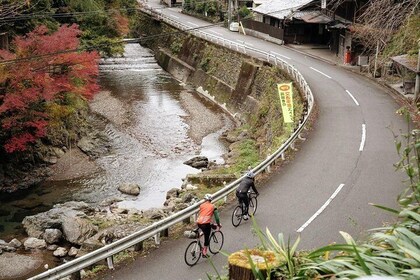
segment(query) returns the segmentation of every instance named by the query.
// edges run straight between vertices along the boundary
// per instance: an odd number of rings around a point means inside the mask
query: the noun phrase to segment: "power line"
[[[73,49],[50,53],[45,54],[36,56],[26,57],[16,59],[6,60],[0,61],[0,65],[2,65],[22,62],[51,56],[68,53],[83,51],[91,51],[102,47],[124,43],[124,40],[119,40],[113,43],[108,43],[100,44],[92,46]],[[225,22],[218,22],[220,23],[211,24],[204,26],[197,27],[191,28],[184,30],[175,31],[156,35],[152,35],[138,38],[133,38],[132,41],[139,41],[137,42],[145,41],[156,38],[169,36],[172,35],[191,31],[205,29],[217,26],[223,25]],[[252,14],[246,17],[241,20],[247,20],[252,19],[253,15]],[[275,11],[267,14],[277,13],[286,9]]]
[[[25,57],[14,59],[0,61],[0,65],[12,64],[27,61],[63,54],[75,52],[86,51],[90,51],[98,49],[101,47],[120,44],[126,42],[123,40],[119,40],[113,43],[107,43],[95,45],[94,46],[84,47],[66,50],[50,53],[39,55],[29,57]],[[150,40],[155,38],[164,37],[191,31],[210,28],[216,26],[223,24],[223,22],[218,23],[199,27],[192,28],[185,30],[176,31],[154,35],[136,38],[132,38],[131,42],[139,42]]]

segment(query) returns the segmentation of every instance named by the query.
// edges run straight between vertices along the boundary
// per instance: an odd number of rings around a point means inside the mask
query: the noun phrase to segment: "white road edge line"
[[[174,18],[179,19],[179,17],[174,15],[170,15],[170,17]]]
[[[211,32],[220,36],[222,36],[224,35],[219,32],[211,30],[208,30]]]
[[[278,53],[271,51],[270,52],[274,54],[285,58],[291,60],[291,58],[284,55],[282,55]]]
[[[200,26],[196,24],[191,22],[187,22],[187,23],[197,27]]]
[[[331,77],[324,73],[312,67],[309,68],[321,74],[330,79],[331,79]]]
[[[353,100],[358,107],[359,105],[359,103],[358,102],[353,95],[352,95],[350,91],[346,90],[346,91],[350,96]]]
[[[320,215],[331,202],[335,197],[341,190],[344,186],[346,184],[340,184],[338,188],[335,191],[319,210],[306,222],[295,232],[301,233],[318,215]]]
[[[252,47],[253,45],[244,41],[237,39],[236,41],[244,45],[248,45]]]
[[[364,124],[362,124],[362,135],[360,147],[359,146],[359,151],[363,151],[366,139],[366,125]]]

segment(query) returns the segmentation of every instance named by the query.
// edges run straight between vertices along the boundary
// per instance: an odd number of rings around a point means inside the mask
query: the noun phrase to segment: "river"
[[[145,209],[162,206],[168,190],[174,187],[180,187],[183,179],[187,174],[200,172],[182,163],[197,155],[203,155],[219,163],[223,163],[222,155],[227,152],[226,145],[219,140],[220,133],[233,127],[233,122],[217,106],[198,97],[194,90],[174,79],[157,64],[151,51],[136,44],[127,44],[124,57],[102,60],[100,64],[100,83],[102,91],[92,103],[92,110],[107,120],[103,131],[110,139],[111,151],[95,160],[98,171],[91,175],[68,180],[47,181],[29,190],[14,194],[2,194],[0,198],[0,239],[7,239],[11,236],[22,236],[21,220],[26,216],[50,209],[54,204],[72,200],[84,201],[95,205],[106,199],[116,197],[122,199],[119,207],[128,208]],[[140,196],[135,197],[121,194],[116,188],[122,183],[137,183],[141,188]]]

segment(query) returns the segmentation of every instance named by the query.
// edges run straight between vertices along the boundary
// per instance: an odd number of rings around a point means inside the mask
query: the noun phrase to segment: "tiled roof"
[[[297,9],[314,1],[315,0],[273,0],[266,2],[253,9],[254,13],[255,12],[277,18],[282,19],[287,16],[293,11]]]

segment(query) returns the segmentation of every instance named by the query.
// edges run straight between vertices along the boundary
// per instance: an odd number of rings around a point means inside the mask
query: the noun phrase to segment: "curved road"
[[[392,207],[396,205],[396,197],[403,188],[403,175],[395,172],[393,165],[399,159],[395,151],[391,129],[397,133],[406,130],[407,126],[402,118],[395,113],[398,107],[391,95],[383,88],[363,77],[281,46],[252,37],[232,32],[220,27],[211,27],[203,31],[235,41],[237,40],[261,50],[274,52],[293,65],[303,74],[314,94],[318,110],[317,119],[313,128],[290,163],[273,173],[267,181],[260,185],[259,207],[256,215],[257,221],[262,228],[268,227],[274,235],[281,231],[293,241],[299,233],[302,239],[299,248],[308,249],[334,242],[343,242],[339,231],[349,232],[353,237],[363,237],[362,230],[378,227],[391,218],[383,212],[367,204],[371,202]],[[189,240],[182,238],[177,240],[164,241],[160,247],[149,254],[113,271],[109,271],[102,279],[208,279],[205,273],[216,274],[209,261],[202,260],[195,266],[191,268],[185,265],[183,255]],[[232,227],[230,217],[234,204],[224,207],[221,217],[225,239],[224,251],[231,252],[257,245],[260,241],[252,234],[251,222],[242,223],[237,229]],[[168,8],[160,10],[173,19],[193,27],[209,25],[207,22],[179,13],[177,9]],[[227,258],[220,254],[211,259],[219,272],[226,274]],[[149,2],[149,6],[162,7],[157,4]]]

